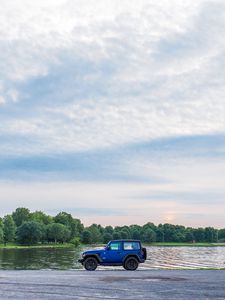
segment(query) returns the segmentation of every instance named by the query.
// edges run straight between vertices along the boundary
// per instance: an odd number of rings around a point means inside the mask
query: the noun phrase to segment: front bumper
[[[84,260],[84,258],[80,259],[77,261],[82,264],[83,264]]]

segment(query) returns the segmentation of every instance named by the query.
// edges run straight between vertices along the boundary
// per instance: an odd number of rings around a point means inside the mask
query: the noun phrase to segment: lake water
[[[140,265],[139,269],[197,269],[212,268],[221,269],[225,268],[225,247],[147,247],[148,254],[148,258],[145,263]],[[73,248],[33,248],[29,249],[0,249],[0,269],[57,269],[62,270],[81,269],[82,267],[77,261],[80,256],[80,252],[85,249],[79,248],[75,249]],[[109,269],[117,269],[122,267],[106,267]],[[99,267],[99,269],[105,269],[105,267]]]

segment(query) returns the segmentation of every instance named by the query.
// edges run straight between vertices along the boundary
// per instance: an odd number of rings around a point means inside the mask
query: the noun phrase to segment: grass
[[[165,242],[157,242],[153,243],[143,243],[144,246],[149,246],[168,247],[210,247],[225,246],[225,243],[185,243]],[[58,244],[53,244],[55,243],[50,244],[46,244],[28,245],[20,245],[13,243],[8,243],[7,245],[1,244],[0,245],[0,249],[20,249],[39,248],[71,248],[75,247],[74,245],[70,243]],[[89,244],[91,245],[84,244],[79,245],[82,247],[92,247],[90,248],[98,247],[102,247],[106,245],[104,244]]]
[[[21,249],[38,248],[70,248],[74,247],[74,245],[69,243],[59,244],[45,244],[29,245],[21,245],[10,243],[6,245],[2,244],[0,244],[0,249]]]
[[[225,246],[225,243],[184,243],[166,242],[157,242],[153,243],[144,243],[144,245],[151,246],[169,247],[210,247]]]

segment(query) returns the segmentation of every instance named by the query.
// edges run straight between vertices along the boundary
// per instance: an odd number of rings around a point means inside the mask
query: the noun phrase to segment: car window
[[[112,242],[110,245],[110,250],[119,250],[120,248],[120,243],[118,242]]]
[[[124,250],[139,250],[140,248],[140,243],[138,242],[124,242]]]

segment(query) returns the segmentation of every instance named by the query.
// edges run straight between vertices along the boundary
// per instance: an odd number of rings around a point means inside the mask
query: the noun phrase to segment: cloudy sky
[[[167,222],[195,226],[206,226],[225,227],[225,41],[225,1],[183,0],[11,0],[0,0],[0,205],[0,216],[13,211],[16,207],[24,206],[34,210],[42,210],[50,214],[65,210],[80,218],[87,225],[93,222],[114,225],[151,222]]]

